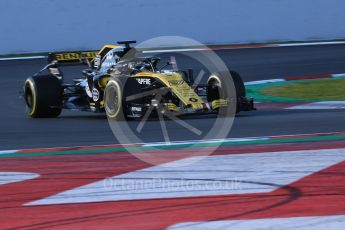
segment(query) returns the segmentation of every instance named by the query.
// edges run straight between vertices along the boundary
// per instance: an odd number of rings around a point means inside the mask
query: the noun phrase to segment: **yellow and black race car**
[[[237,112],[254,110],[253,99],[246,99],[244,83],[239,75],[234,71],[210,74],[206,84],[195,84],[192,69],[185,71],[166,69],[173,64],[169,63],[158,67],[161,59],[157,57],[136,57],[128,55],[133,49],[129,46],[136,41],[118,42],[118,46],[106,44],[100,52],[87,52],[53,53],[49,55],[48,60],[49,64],[38,73],[27,79],[25,83],[23,96],[25,100],[26,111],[29,116],[35,118],[59,116],[63,109],[98,112],[106,112],[108,117],[116,119],[123,118],[140,118],[148,114],[167,113],[181,114],[194,113],[218,113],[225,108],[226,114],[230,111]],[[65,83],[61,67],[67,65],[79,64],[81,63],[88,64],[89,68],[83,71],[81,77],[73,79],[73,83]],[[49,74],[42,74],[47,70]]]

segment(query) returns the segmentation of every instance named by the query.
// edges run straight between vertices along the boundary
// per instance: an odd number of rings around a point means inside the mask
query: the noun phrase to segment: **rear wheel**
[[[41,76],[34,76],[27,79],[24,85],[24,96],[26,111],[27,115],[33,118],[55,117],[59,116],[62,110],[62,87],[60,82],[55,76],[49,75],[43,75]]]

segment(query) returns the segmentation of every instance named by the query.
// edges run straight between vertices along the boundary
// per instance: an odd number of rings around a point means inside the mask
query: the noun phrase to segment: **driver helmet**
[[[125,54],[125,48],[121,46],[117,47],[113,49],[113,54],[119,57],[120,58],[122,58]]]

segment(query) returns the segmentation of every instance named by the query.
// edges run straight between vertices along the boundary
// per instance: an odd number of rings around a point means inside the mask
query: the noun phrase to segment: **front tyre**
[[[124,120],[128,118],[130,113],[129,108],[133,103],[140,106],[143,102],[143,98],[141,96],[142,91],[140,85],[134,77],[122,76],[117,76],[119,77],[114,77],[109,80],[105,89],[104,94],[104,98],[105,110],[107,114],[108,118],[116,120]]]
[[[29,78],[25,81],[24,88],[24,96],[26,111],[27,115],[33,118],[48,118],[55,117],[59,116],[62,110],[62,106],[63,92],[61,84],[59,80],[55,76],[49,75],[43,75],[41,76],[34,76]]]
[[[121,120],[125,118],[126,117],[124,107],[125,100],[124,102],[123,96],[124,82],[117,78],[112,78],[107,84],[107,85],[104,92],[104,96],[105,110],[108,117],[108,118],[117,120]]]
[[[208,79],[207,83],[208,87],[207,100],[212,104],[220,100],[230,98],[226,95],[229,94],[229,93],[236,98],[236,113],[239,113],[241,110],[241,106],[240,101],[239,99],[243,98],[246,96],[246,92],[245,88],[244,83],[241,77],[238,73],[234,71],[230,71],[230,76],[233,83],[234,88],[235,92],[225,92],[228,90],[232,90],[232,87],[226,87],[225,80],[224,76],[228,76],[226,74],[216,73],[211,74],[211,75]],[[217,106],[216,104],[216,108],[218,109]]]

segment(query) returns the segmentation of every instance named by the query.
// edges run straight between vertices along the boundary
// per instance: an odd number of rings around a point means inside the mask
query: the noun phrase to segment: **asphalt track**
[[[201,142],[190,149],[179,149],[179,145],[167,146],[168,154],[162,154],[161,150],[151,151],[147,155],[139,150],[140,158],[125,151],[121,145],[97,147],[25,150],[17,152],[0,152],[0,228],[5,229],[100,229],[251,229],[255,228],[280,229],[342,229],[344,224],[345,140],[343,120],[345,110],[284,110],[261,105],[261,110],[248,113],[242,113],[235,118],[235,123],[229,137],[239,137],[343,131],[339,133],[327,134],[286,136],[267,138],[232,140],[226,142],[205,159],[198,158],[209,152],[210,145]],[[104,115],[75,112],[65,112],[58,119],[30,119],[25,117],[22,104],[18,98],[18,93],[25,78],[36,71],[46,63],[42,60],[0,61],[1,93],[2,101],[0,139],[1,149],[6,149],[106,144],[116,143]],[[308,75],[345,72],[345,46],[322,46],[316,47],[303,47],[221,51],[218,53],[230,67],[240,72],[246,81],[274,78],[295,75]],[[144,142],[162,141],[161,127],[157,120],[151,120],[145,126],[142,134]],[[170,137],[179,140],[197,139],[190,132],[172,121],[166,121]],[[214,116],[193,116],[183,120],[207,133],[214,121]],[[156,166],[142,160],[144,156],[159,162]],[[132,145],[142,150],[152,148],[145,145]],[[192,164],[187,157],[193,156],[200,160]],[[197,67],[181,57],[183,64]],[[129,126],[136,127],[139,122],[131,121]]]
[[[0,77],[1,85],[0,96],[2,103],[0,117],[0,150],[45,147],[112,144],[117,143],[108,125],[105,115],[66,111],[57,119],[31,119],[26,117],[24,113],[23,104],[19,99],[19,92],[25,79],[37,71],[46,64],[45,60],[19,60],[15,61],[0,61]],[[345,45],[326,45],[322,46],[290,47],[273,48],[226,50],[217,51],[217,53],[230,68],[240,72],[245,81],[249,81],[284,77],[334,73],[345,73]],[[228,137],[243,137],[328,132],[344,131],[344,110],[337,110],[291,111],[266,109],[241,114],[236,117],[232,130]],[[163,141],[160,124],[154,120],[148,122],[142,136],[142,141],[151,142]],[[183,128],[177,125],[172,121],[166,121],[171,140],[188,140],[199,138]],[[205,132],[209,130],[215,120],[213,116],[185,118],[188,122]],[[189,64],[182,59],[183,64]],[[130,124],[135,127],[136,122]]]

